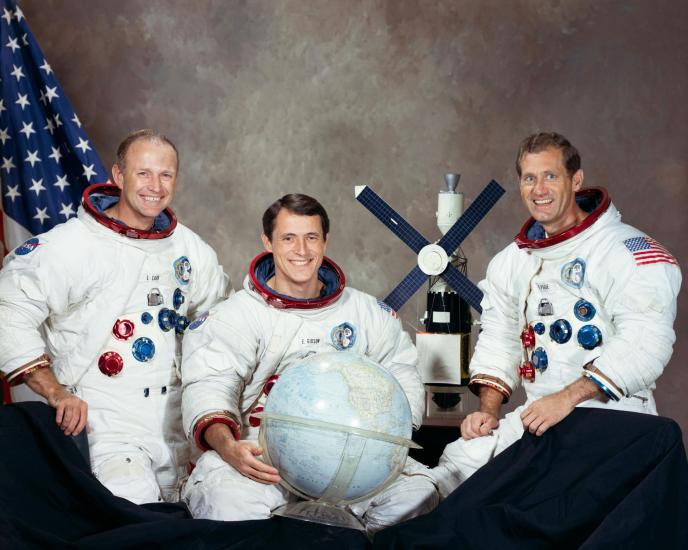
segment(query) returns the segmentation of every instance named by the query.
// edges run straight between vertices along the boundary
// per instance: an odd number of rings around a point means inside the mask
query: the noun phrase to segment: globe
[[[383,489],[397,477],[404,467],[409,447],[419,447],[411,441],[412,421],[410,406],[402,388],[392,375],[370,359],[351,352],[334,352],[313,355],[286,370],[279,378],[269,394],[262,417],[259,439],[264,452],[264,460],[278,469],[284,486],[298,496],[330,505],[344,505],[369,498]],[[318,521],[329,523],[320,512]],[[300,514],[301,519],[309,519]]]

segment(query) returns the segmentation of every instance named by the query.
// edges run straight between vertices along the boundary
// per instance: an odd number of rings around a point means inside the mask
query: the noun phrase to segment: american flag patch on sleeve
[[[660,243],[649,237],[634,237],[624,241],[624,244],[632,254],[635,260],[637,265],[645,265],[657,263],[668,263],[678,265],[677,261]]]
[[[377,302],[381,309],[389,313],[396,319],[400,318],[399,317],[396,311],[383,301],[377,298]]]

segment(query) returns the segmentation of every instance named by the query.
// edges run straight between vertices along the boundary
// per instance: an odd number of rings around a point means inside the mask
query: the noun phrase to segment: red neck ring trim
[[[611,202],[606,188],[597,187],[584,189],[576,193],[576,197],[591,197],[597,194],[601,194],[601,200],[595,209],[590,213],[586,217],[581,223],[561,233],[544,239],[532,240],[527,238],[526,233],[528,229],[535,221],[532,217],[527,220],[514,240],[519,248],[542,249],[563,242],[587,229],[596,222],[603,213],[607,211]]]
[[[254,258],[251,262],[249,268],[249,278],[252,286],[269,305],[277,309],[317,309],[328,305],[339,299],[346,285],[346,281],[344,273],[340,267],[330,259],[324,256],[323,265],[333,270],[337,275],[339,282],[337,289],[332,293],[326,297],[303,300],[294,300],[277,294],[273,290],[259,282],[255,275],[256,266],[267,256],[272,256],[271,252],[263,252]]]
[[[112,184],[95,184],[86,188],[82,196],[82,204],[86,212],[94,218],[100,224],[117,233],[133,239],[147,239],[154,240],[166,238],[173,233],[177,225],[177,220],[176,216],[172,210],[166,207],[165,212],[170,219],[170,225],[164,230],[160,232],[156,232],[140,230],[126,226],[107,216],[95,208],[90,201],[90,195],[95,193],[109,196],[120,197],[120,189],[116,186]]]

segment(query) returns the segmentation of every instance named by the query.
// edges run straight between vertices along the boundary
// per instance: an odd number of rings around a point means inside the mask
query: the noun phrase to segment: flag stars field
[[[14,185],[16,186],[8,186],[8,190],[5,196],[9,198],[14,203],[14,199],[21,196],[21,194],[18,190],[18,185]]]
[[[11,49],[14,54],[15,50],[20,49],[20,47],[17,42],[17,38],[11,38],[5,46]]]
[[[24,74],[23,75],[23,70],[21,66],[17,66],[13,64],[13,69],[14,70],[9,73],[16,78],[17,82],[19,82],[21,78],[26,78]]]
[[[43,63],[39,68],[45,71],[46,75],[50,75],[52,72],[51,66],[46,62],[48,61],[44,59]]]
[[[107,173],[81,121],[74,111],[58,81],[54,72],[32,33],[22,12],[16,5],[16,0],[0,0],[0,55],[2,59],[0,66],[0,194],[1,205],[0,214],[4,228],[4,250],[11,250],[33,235],[41,233],[75,216],[84,188],[91,183],[107,181]]]
[[[16,167],[13,162],[13,157],[10,156],[9,158],[3,157],[3,160],[2,165],[0,168],[6,170],[7,173],[9,173],[11,169],[16,168]]]
[[[24,160],[24,161],[30,163],[32,168],[33,168],[36,163],[42,162],[38,155],[38,150],[32,151],[28,150],[28,155]]]
[[[62,208],[59,213],[67,219],[76,214],[75,210],[73,208],[73,203],[66,204],[62,203],[61,204]]]
[[[47,101],[52,102],[53,98],[58,98],[59,96],[56,91],[57,87],[56,86],[51,88],[51,87],[46,86],[45,95]]]
[[[88,143],[88,141],[81,138],[79,138],[79,143],[74,147],[81,149],[84,154],[87,150],[91,150],[91,148]]]
[[[64,192],[64,188],[69,186],[70,184],[67,179],[67,175],[61,175],[63,176],[58,176],[56,181],[53,185],[57,187],[59,187],[60,191]]]
[[[28,94],[23,94],[23,95],[18,93],[16,102],[14,103],[19,104],[23,112],[25,107],[26,107],[32,104],[30,102],[27,98]]]
[[[52,153],[48,157],[54,159],[57,164],[59,164],[59,162],[62,157],[62,155],[59,150],[59,147],[53,147],[51,146]]]
[[[45,191],[46,189],[43,185],[43,180],[42,178],[38,180],[31,179],[32,183],[30,190],[35,192],[37,197],[39,195],[41,191]]]
[[[36,207],[36,215],[33,216],[34,219],[38,219],[41,224],[45,223],[45,219],[50,219],[50,217],[47,213],[47,207],[39,209],[40,208]]]
[[[31,135],[36,133],[36,132],[33,128],[33,122],[28,123],[24,122],[22,124],[22,129],[18,132],[26,134],[25,135],[27,140],[29,139]]]
[[[89,182],[92,177],[96,175],[96,171],[94,169],[94,164],[88,165],[82,164],[83,170],[83,174]]]
[[[8,132],[8,128],[3,128],[5,129],[0,129],[0,143],[1,141],[3,146],[4,146],[6,141],[12,138],[9,136]]]

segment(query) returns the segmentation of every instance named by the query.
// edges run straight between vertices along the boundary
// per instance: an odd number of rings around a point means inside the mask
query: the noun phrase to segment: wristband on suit
[[[583,376],[587,378],[593,382],[605,395],[614,401],[619,401],[623,395],[618,392],[614,387],[601,377],[595,373],[589,370],[583,370]]]
[[[25,382],[27,378],[35,372],[44,368],[50,368],[52,363],[51,357],[47,354],[44,354],[28,363],[16,369],[8,375],[6,377],[6,382],[11,386],[15,386]]]
[[[480,387],[483,386],[489,387],[498,391],[502,394],[503,398],[502,403],[507,403],[511,397],[512,391],[508,384],[497,377],[485,374],[476,374],[471,379],[468,386],[472,393],[478,396],[480,395]]]
[[[213,424],[218,423],[226,425],[229,427],[235,440],[239,441],[241,438],[241,431],[239,425],[228,411],[224,411],[216,413],[210,413],[200,418],[195,425],[193,430],[194,440],[198,448],[204,451],[212,450],[205,440],[204,435],[205,431]]]

